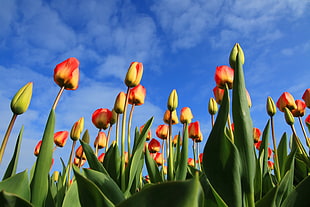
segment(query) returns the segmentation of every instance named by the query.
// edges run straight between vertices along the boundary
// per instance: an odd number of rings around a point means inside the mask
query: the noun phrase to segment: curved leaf
[[[163,179],[157,164],[153,158],[151,156],[149,151],[147,147],[145,149],[145,161],[148,174],[151,182],[153,183],[162,182],[163,180]]]
[[[0,202],[1,206],[6,207],[33,207],[33,205],[27,201],[22,198],[21,198],[14,194],[5,192],[6,191],[0,191]]]
[[[120,184],[120,179],[119,181],[120,175],[120,167],[121,161],[120,152],[118,146],[116,142],[113,142],[111,146],[109,148],[104,157],[103,165],[108,172],[111,178],[118,184]]]
[[[77,207],[81,207],[81,205],[79,199],[77,182],[75,181],[73,181],[73,182],[68,189],[65,195],[62,205],[62,207],[73,207],[71,206]]]
[[[175,180],[185,180],[186,178],[187,171],[187,167],[188,163],[187,164],[188,158],[188,126],[187,122],[184,126],[183,139],[182,144],[182,148],[179,162],[177,166],[175,178],[177,179]]]

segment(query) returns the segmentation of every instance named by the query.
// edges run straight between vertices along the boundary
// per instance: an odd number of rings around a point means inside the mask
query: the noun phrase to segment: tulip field
[[[141,121],[139,126],[133,126],[134,107],[145,103],[146,89],[139,83],[143,77],[143,63],[133,61],[124,75],[124,85],[127,91],[117,94],[113,109],[99,108],[93,112],[91,122],[98,130],[97,137],[90,137],[88,130],[84,128],[84,116],[76,121],[68,131],[55,131],[55,122],[57,118],[55,111],[61,97],[66,95],[65,90],[78,90],[79,80],[79,60],[71,57],[55,66],[53,79],[59,87],[59,91],[50,110],[42,138],[34,148],[35,162],[28,170],[17,172],[22,138],[24,127],[20,129],[18,137],[10,136],[16,119],[21,114],[26,113],[32,97],[32,82],[25,84],[15,95],[11,101],[12,118],[1,142],[0,155],[0,164],[5,172],[0,183],[0,207],[80,207],[159,207],[167,206],[184,207],[297,207],[310,206],[310,158],[309,154],[310,142],[310,115],[306,113],[306,108],[310,108],[310,87],[296,101],[290,93],[284,91],[275,103],[271,97],[266,97],[266,113],[269,117],[263,130],[253,127],[250,111],[252,105],[250,95],[245,86],[244,68],[245,54],[237,42],[233,47],[228,58],[229,65],[218,66],[214,72],[216,86],[213,90],[214,96],[209,99],[208,110],[213,128],[209,134],[203,134],[199,121],[192,122],[193,117],[190,107],[178,108],[178,91],[172,90],[167,99],[167,107],[163,117],[163,124],[156,126],[155,136],[151,131],[154,117]],[[281,113],[291,131],[276,137],[274,118],[275,113]],[[71,150],[68,154],[68,160],[54,160],[53,155],[55,147],[60,148],[69,144]],[[2,161],[4,153],[11,153],[11,159],[8,166],[3,166]],[[52,171],[53,162],[61,162],[62,171]],[[7,149],[8,139],[16,139],[15,149]],[[176,135],[171,132],[176,124],[181,125],[181,129]],[[206,141],[201,152],[199,150],[203,137]],[[298,134],[297,126],[302,133]],[[111,135],[112,128],[115,134]]]

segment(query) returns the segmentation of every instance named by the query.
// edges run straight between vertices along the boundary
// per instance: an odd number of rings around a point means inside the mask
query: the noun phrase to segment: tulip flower
[[[287,124],[291,126],[293,125],[295,121],[294,118],[294,117],[290,110],[286,107],[285,106],[284,111],[285,119]]]
[[[267,164],[268,164],[269,169],[272,169],[270,170],[274,169],[274,163],[272,161],[268,160]]]
[[[78,167],[81,167],[85,164],[86,160],[87,159],[81,159],[77,157],[75,157],[73,163],[75,165]]]
[[[152,135],[151,130],[149,129],[146,137],[146,141],[150,140]],[[141,133],[144,127],[144,126],[143,124],[140,128],[140,133]]]
[[[261,133],[260,129],[254,127],[253,129],[254,143],[257,143],[259,141],[261,134]]]
[[[224,89],[222,89],[216,86],[216,87],[213,88],[213,92],[215,99],[218,104],[221,104],[224,94]]]
[[[130,65],[125,78],[125,83],[129,88],[134,87],[141,83],[140,82],[142,77],[143,71],[143,64],[139,62],[132,62],[131,65]]]
[[[13,113],[18,115],[23,114],[28,108],[31,100],[32,94],[33,84],[34,83],[30,82],[25,85],[16,93],[11,102],[11,109]]]
[[[56,182],[58,182],[59,176],[59,171],[54,171],[52,177],[53,177],[53,181]]]
[[[151,153],[159,152],[161,148],[161,145],[159,141],[153,138],[152,138],[148,145],[148,149],[150,152]]]
[[[163,121],[167,124],[169,124],[170,120],[170,116],[173,116],[171,117],[172,123],[172,125],[180,123],[179,122],[177,115],[176,110],[175,110],[171,112],[170,110],[166,110],[165,114],[164,115]]]
[[[158,166],[164,165],[163,164],[163,158],[162,153],[157,152],[155,153],[151,153],[151,157],[154,159]]]
[[[304,116],[305,112],[306,106],[305,102],[301,100],[295,100],[295,105],[296,103],[297,108],[292,110],[291,111],[294,117],[300,117]]]
[[[294,99],[292,95],[288,92],[284,92],[279,98],[276,104],[276,105],[281,112],[284,112],[284,108],[286,107],[290,110],[296,109],[297,107]]]
[[[199,121],[195,121],[197,122],[193,122],[189,124],[188,133],[188,137],[193,139],[200,138],[201,136],[200,126]]]
[[[94,147],[100,149],[104,148],[105,146],[106,148],[107,141],[107,137],[105,132],[101,131],[100,131],[97,136],[94,142]]]
[[[54,134],[54,142],[56,145],[56,146],[60,147],[64,147],[64,146],[66,143],[68,138],[69,132],[67,131],[59,131],[55,133]]]
[[[34,151],[34,155],[37,156],[39,155],[40,149],[42,142],[42,140],[40,140],[37,144]]]
[[[156,133],[157,137],[164,140],[167,139],[168,135],[169,128],[168,125],[159,125],[156,130]]]
[[[75,122],[71,129],[70,136],[73,141],[79,140],[80,138],[80,136],[84,128],[84,118],[82,117],[76,122]]]
[[[208,107],[208,111],[210,115],[215,115],[217,113],[218,109],[217,101],[213,98],[211,97],[209,100]],[[224,90],[222,89],[221,89],[219,90]],[[221,102],[220,100],[219,102]]]
[[[202,163],[203,157],[203,153],[200,153],[198,157],[199,158],[198,161],[200,163]]]
[[[92,115],[92,123],[99,129],[107,129],[110,123],[111,117],[112,117],[112,113],[109,109],[103,108],[99,108],[101,109],[97,109]]]
[[[242,49],[239,44],[240,43],[236,43],[232,49],[230,54],[229,61],[231,67],[234,68],[235,68],[236,65],[237,53],[240,57],[241,55],[241,63],[244,64],[244,54]]]
[[[273,116],[275,115],[276,111],[276,107],[274,102],[272,98],[270,96],[269,98],[268,96],[267,101],[266,107],[268,115],[272,117]]]
[[[78,88],[79,76],[79,62],[76,58],[72,57],[71,57],[61,63],[57,64],[54,70],[54,80],[58,86],[59,85],[62,89],[62,87],[67,90],[75,90]]]
[[[131,104],[140,105],[144,104],[145,97],[146,95],[146,91],[145,87],[140,84],[136,86],[130,90],[129,95],[128,103]]]
[[[191,110],[189,107],[185,107],[181,109],[180,121],[182,124],[186,123],[190,123],[192,121],[193,117]]]
[[[105,155],[105,153],[102,153],[98,156],[98,160],[102,163],[103,163]]]
[[[173,111],[177,108],[178,104],[178,97],[177,93],[175,89],[173,89],[169,96],[167,105],[168,109],[168,110]]]
[[[182,144],[182,139],[179,140],[179,135],[175,135],[172,141],[173,146],[177,146],[178,141],[180,141],[180,147]]]
[[[118,114],[122,114],[124,111],[125,104],[126,98],[126,93],[122,92],[120,92],[116,98],[114,105],[114,106],[113,110]]]
[[[216,67],[215,78],[216,85],[220,88],[222,88],[222,90],[225,86],[225,84],[227,84],[229,89],[231,89],[233,85],[234,74],[234,70],[228,66],[224,65]]]
[[[189,166],[195,167],[195,162],[193,158],[188,158],[188,161],[187,162]]]
[[[309,129],[310,129],[310,114],[306,117],[305,122],[306,124]]]
[[[79,158],[80,159],[86,160],[86,156],[83,150],[83,148],[81,144],[77,149],[75,153],[75,157]]]
[[[302,98],[305,102],[307,107],[310,108],[310,88],[306,89],[302,97]]]

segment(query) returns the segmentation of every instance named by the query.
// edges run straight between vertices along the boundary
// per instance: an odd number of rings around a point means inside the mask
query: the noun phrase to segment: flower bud
[[[150,128],[147,133],[146,140],[147,141],[151,139],[152,134]],[[144,127],[144,126],[143,124],[140,128],[140,133],[141,133]]]
[[[152,138],[148,145],[148,149],[150,153],[155,153],[160,151],[161,147],[161,145],[159,141],[154,138]]]
[[[211,97],[209,100],[208,107],[208,111],[210,115],[214,115],[216,114],[218,110],[218,106],[216,101],[215,99]]]
[[[257,143],[259,141],[261,134],[261,133],[260,129],[254,127],[253,129],[254,143]]]
[[[78,88],[79,76],[79,62],[76,58],[72,57],[71,57],[61,63],[57,64],[54,70],[54,80],[58,86],[63,87],[68,90],[75,90]]]
[[[286,107],[285,106],[284,111],[285,119],[288,125],[292,126],[294,123],[294,118],[290,110]]]
[[[273,100],[270,96],[267,98],[267,102],[266,107],[268,115],[272,117],[273,116],[274,116],[277,110],[276,111],[276,107],[275,104]]]
[[[126,99],[126,93],[122,92],[120,92],[116,98],[114,105],[113,111],[114,110],[117,114],[121,114],[125,111],[124,110]]]
[[[79,140],[80,138],[80,136],[84,128],[84,118],[82,117],[76,122],[75,122],[71,129],[70,134],[70,138],[74,141]]]
[[[125,84],[129,87],[133,87],[137,86],[140,82],[142,77],[143,71],[143,67],[142,63],[138,62],[132,62],[127,72],[125,79]]]
[[[146,91],[145,87],[140,84],[136,86],[130,90],[129,94],[128,103],[131,104],[140,105],[144,104],[145,97],[146,95]]]
[[[66,143],[68,138],[69,132],[67,131],[57,131],[59,132],[54,133],[54,142],[56,146],[60,147],[64,147],[64,146]]]
[[[239,44],[240,43],[236,43],[232,49],[230,53],[229,61],[231,68],[235,68],[236,65],[237,53],[240,57],[242,65],[244,64],[244,54],[242,49]]]
[[[305,102],[307,107],[310,108],[310,88],[306,89],[302,97],[302,98]]]
[[[181,110],[180,121],[182,124],[186,123],[190,123],[192,121],[193,117],[191,110],[189,107],[183,107]]]
[[[175,89],[173,89],[169,96],[168,102],[167,104],[168,110],[173,111],[177,108],[178,104],[178,97],[177,93]]]
[[[31,82],[30,82],[25,85],[16,93],[11,102],[11,109],[13,113],[18,115],[22,114],[28,109],[32,96],[33,83]]]
[[[179,122],[177,115],[176,110],[175,110],[171,112],[170,110],[166,110],[165,114],[164,115],[163,121],[167,124],[169,124],[170,120],[170,116],[173,116],[171,117],[172,121],[172,125],[180,123]]]
[[[163,158],[162,153],[157,152],[155,153],[151,153],[151,157],[154,159],[158,166],[164,165],[163,164]]]
[[[288,92],[284,92],[280,97],[278,100],[276,104],[279,110],[283,112],[284,112],[284,108],[286,108],[286,106],[289,110],[296,109],[297,107],[295,101],[292,95]]]
[[[102,153],[98,156],[98,160],[102,163],[103,163],[105,155],[105,153]]]
[[[156,130],[156,134],[158,138],[163,139],[167,139],[168,135],[169,128],[168,125],[159,125]]]
[[[234,70],[228,66],[224,65],[216,67],[215,78],[214,77],[217,86],[222,89],[225,88],[226,83],[228,87],[230,89],[232,89],[233,85],[234,74]]]
[[[224,89],[222,89],[216,86],[216,87],[213,88],[213,92],[215,99],[218,104],[222,104],[221,103],[223,99],[224,93]]]
[[[37,144],[34,151],[34,155],[37,156],[39,155],[40,149],[42,142],[42,140],[40,140]]]
[[[195,121],[197,122],[193,122],[189,124],[188,131],[188,137],[194,139],[199,138],[201,135],[200,126],[199,121]]]
[[[59,171],[54,171],[53,176],[53,180],[54,182],[58,182],[59,176]]]
[[[81,144],[77,149],[75,153],[75,157],[79,158],[80,159],[86,160],[86,156],[83,150],[83,148]]]
[[[107,141],[107,137],[105,132],[101,131],[100,131],[97,136],[94,142],[94,147],[96,148],[97,145],[98,149],[102,149],[102,148],[106,147]]]
[[[111,117],[112,117],[112,113],[109,109],[103,108],[99,108],[101,109],[97,109],[92,115],[92,121],[95,126],[99,129],[107,129],[110,123]]]
[[[296,103],[297,108],[292,110],[291,111],[294,117],[300,117],[304,116],[305,112],[306,106],[305,102],[301,100],[295,100],[295,105]]]

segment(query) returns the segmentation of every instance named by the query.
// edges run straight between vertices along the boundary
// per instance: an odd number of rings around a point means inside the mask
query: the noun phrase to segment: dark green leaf
[[[27,201],[22,198],[18,197],[16,194],[8,193],[4,191],[0,191],[0,203],[1,207],[33,207],[33,205]]]
[[[116,142],[113,142],[111,146],[109,148],[104,157],[103,165],[108,172],[111,178],[119,185],[120,185],[120,179],[119,181],[120,175],[120,165],[121,161],[120,152],[118,146]]]
[[[186,123],[183,128],[183,135],[182,148],[181,153],[180,160],[178,164],[178,166],[176,170],[176,176],[175,174],[176,180],[185,180],[186,178],[187,171],[187,167],[188,163],[187,164],[188,158],[188,124]]]
[[[153,183],[162,182],[163,180],[163,179],[157,164],[153,158],[151,156],[149,152],[148,148],[145,148],[145,161],[148,174],[151,182]]]
[[[62,207],[81,207],[81,205],[79,199],[78,188],[77,183],[78,182],[74,181],[73,182],[68,189],[65,195],[63,202]]]

